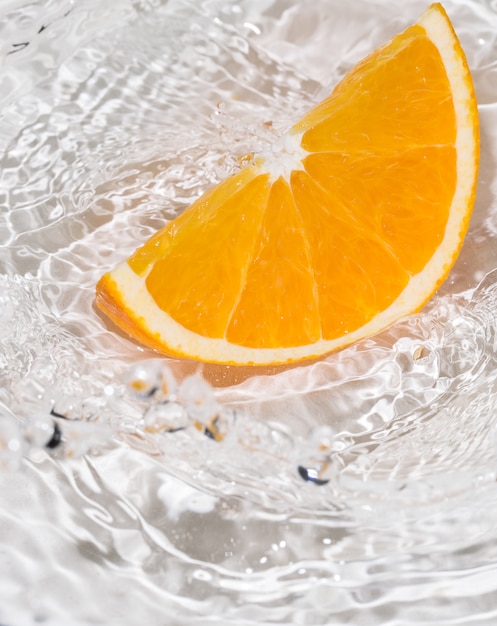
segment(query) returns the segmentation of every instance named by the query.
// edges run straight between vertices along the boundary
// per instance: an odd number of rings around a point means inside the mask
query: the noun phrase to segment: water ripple
[[[495,623],[495,522],[497,518],[495,397],[497,285],[495,175],[495,38],[497,19],[493,2],[445,3],[467,50],[479,100],[482,131],[482,166],[475,214],[462,253],[447,282],[422,312],[399,322],[383,333],[310,365],[251,371],[205,365],[202,373],[216,385],[216,398],[239,413],[228,439],[220,445],[196,431],[153,436],[141,430],[139,419],[145,407],[120,391],[106,416],[117,434],[106,448],[83,459],[67,461],[43,454],[26,459],[19,474],[0,477],[0,571],[4,572],[0,594],[0,622],[7,625],[169,624],[344,624],[393,625]],[[415,0],[401,4],[386,0],[348,4],[275,0],[241,1],[144,0],[29,3],[16,0],[0,10],[0,314],[0,405],[24,419],[55,402],[78,413],[89,399],[97,402],[110,384],[117,389],[127,364],[155,356],[108,328],[94,309],[94,284],[100,276],[211,185],[239,167],[239,158],[266,145],[314,102],[365,53],[417,17],[425,6]],[[320,487],[302,480],[297,467],[309,457],[309,442],[317,427],[334,429],[328,484]],[[179,378],[198,369],[196,364],[171,360],[170,365]]]

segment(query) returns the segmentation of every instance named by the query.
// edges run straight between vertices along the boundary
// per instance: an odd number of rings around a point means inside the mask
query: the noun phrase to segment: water
[[[0,481],[0,622],[5,625],[178,624],[418,625],[496,623],[497,546],[495,320],[497,307],[496,94],[496,3],[446,1],[472,68],[479,102],[482,131],[482,166],[475,214],[462,253],[447,282],[423,312],[399,323],[380,335],[311,365],[253,373],[208,365],[201,372],[215,387],[215,402],[224,407],[223,442],[207,437],[179,412],[167,416],[186,430],[156,432],[166,418],[157,397],[135,398],[124,385],[129,367],[155,356],[110,330],[94,308],[94,285],[101,274],[127,256],[166,220],[180,213],[201,192],[236,168],[238,157],[268,145],[277,133],[323,96],[358,59],[416,19],[426,6],[422,1],[363,0],[355,3],[264,0],[248,2],[166,0],[9,2],[0,6],[0,315],[0,408],[22,424],[54,407],[71,419],[61,423],[67,438],[65,453],[30,452],[14,472],[4,467]],[[178,380],[198,372],[195,363],[168,362]],[[299,469],[322,472],[323,486],[303,481]]]

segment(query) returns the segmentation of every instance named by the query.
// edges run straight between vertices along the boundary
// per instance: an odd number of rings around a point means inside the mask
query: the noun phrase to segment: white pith
[[[289,181],[292,171],[304,169],[303,164],[303,160],[309,153],[301,147],[302,133],[294,134],[287,133],[276,140],[268,150],[264,151],[260,154],[263,160],[261,170],[270,174],[269,182],[273,184],[280,176]]]
[[[462,238],[461,225],[474,190],[474,165],[477,161],[472,102],[465,79],[465,69],[454,50],[457,42],[449,25],[441,13],[431,7],[421,18],[418,23],[425,28],[428,37],[434,41],[442,57],[450,81],[453,94],[463,94],[459,100],[454,100],[457,127],[456,150],[458,156],[457,165],[457,186],[450,211],[444,238],[434,254],[421,273],[412,277],[408,285],[389,308],[375,316],[369,323],[346,335],[332,340],[323,340],[302,346],[272,349],[245,347],[231,343],[224,339],[214,339],[202,336],[188,330],[159,308],[149,293],[145,284],[146,278],[136,275],[127,262],[121,263],[111,274],[124,305],[134,312],[134,318],[146,320],[147,333],[158,343],[168,347],[173,353],[184,354],[202,361],[262,365],[302,360],[325,354],[365,337],[373,335],[420,307],[431,294],[441,277],[445,275]],[[262,154],[262,170],[268,172],[272,183],[281,176],[288,180],[293,170],[303,169],[302,160],[307,153],[300,145],[301,135],[284,135],[275,147]]]

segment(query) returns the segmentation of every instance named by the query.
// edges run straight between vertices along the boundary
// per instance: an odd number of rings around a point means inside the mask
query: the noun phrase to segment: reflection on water
[[[362,1],[351,4],[292,0],[222,1],[154,0],[29,3],[19,0],[0,8],[0,244],[0,404],[24,421],[53,407],[72,418],[96,419],[113,429],[114,437],[90,455],[72,460],[40,452],[30,455],[19,472],[4,473],[0,487],[0,621],[4,624],[166,624],[369,624],[495,623],[496,552],[495,313],[497,309],[495,163],[497,158],[495,89],[497,16],[493,2],[446,3],[473,68],[482,124],[482,168],[475,215],[462,254],[444,287],[424,310],[378,336],[316,363],[258,371],[174,361],[167,362],[179,381],[200,371],[214,385],[216,401],[238,415],[224,424],[224,441],[216,441],[191,424],[173,433],[153,432],[158,419],[154,398],[136,399],[127,392],[122,379],[130,365],[155,356],[109,328],[93,307],[95,281],[209,186],[237,167],[237,157],[262,147],[324,94],[359,58],[416,19],[426,6],[423,2]],[[322,486],[301,479],[321,470]],[[77,450],[78,423],[72,426]]]

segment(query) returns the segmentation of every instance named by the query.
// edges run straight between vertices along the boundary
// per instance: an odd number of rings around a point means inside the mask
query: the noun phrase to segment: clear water
[[[414,625],[495,624],[497,619],[497,453],[496,410],[497,212],[495,165],[497,158],[497,6],[495,2],[446,0],[446,6],[466,50],[479,98],[482,130],[482,167],[476,209],[467,240],[450,278],[425,310],[378,336],[312,365],[253,373],[214,366],[203,368],[220,402],[239,411],[238,419],[225,443],[213,442],[195,431],[155,436],[135,432],[137,404],[120,395],[104,413],[117,432],[112,442],[84,458],[69,460],[42,453],[26,460],[19,471],[0,478],[0,621],[3,625],[184,624]],[[78,415],[84,405],[118,384],[130,364],[154,356],[111,330],[94,309],[94,286],[99,277],[204,190],[236,167],[237,157],[265,146],[275,134],[323,96],[355,61],[416,19],[426,6],[424,2],[305,0],[204,0],[98,0],[33,2],[10,0],[0,6],[0,404],[24,421],[53,399]],[[335,434],[328,484],[320,487],[302,480],[296,468],[314,461],[309,435],[318,426],[331,426]],[[195,372],[196,364],[171,361],[178,376]]]

